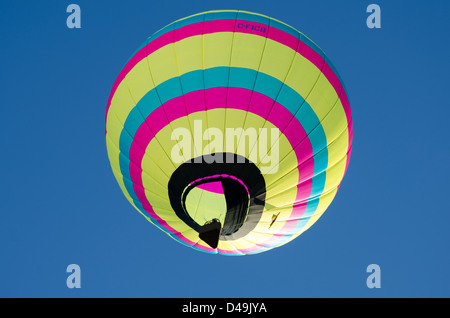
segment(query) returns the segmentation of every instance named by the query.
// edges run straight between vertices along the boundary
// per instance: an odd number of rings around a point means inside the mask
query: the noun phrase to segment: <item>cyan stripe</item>
[[[270,18],[263,16],[258,15],[247,12],[245,12],[239,11],[236,19],[238,20],[242,20],[264,24],[268,26],[269,26],[270,20]]]

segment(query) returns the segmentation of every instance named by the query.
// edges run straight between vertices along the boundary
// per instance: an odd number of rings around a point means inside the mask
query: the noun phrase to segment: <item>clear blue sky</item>
[[[450,1],[386,1],[376,0],[314,1],[310,0],[206,1],[118,1],[56,0],[37,2],[7,0],[0,4],[0,93],[0,164],[2,171],[0,186],[0,297],[450,297],[450,210],[448,205],[450,172],[449,111]],[[291,243],[262,254],[242,257],[226,257],[197,252],[174,241],[144,219],[126,200],[113,176],[107,157],[104,136],[104,119],[107,99],[114,81],[124,63],[139,45],[156,30],[177,19],[196,13],[215,9],[240,9],[265,14],[281,20],[302,31],[324,50],[338,70],[348,90],[354,121],[353,153],[348,170],[337,196],[325,214],[313,227]],[[369,29],[366,25],[366,6],[375,2],[381,6],[382,29]],[[81,29],[67,29],[66,8],[71,2],[81,6]],[[381,267],[381,289],[366,288],[366,266],[374,263]],[[68,289],[66,267],[73,262],[81,267],[81,289]]]

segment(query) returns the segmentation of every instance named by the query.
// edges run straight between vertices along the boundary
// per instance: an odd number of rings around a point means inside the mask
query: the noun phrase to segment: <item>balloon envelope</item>
[[[176,21],[153,34],[136,51],[127,62],[114,83],[107,105],[106,124],[107,151],[113,172],[122,191],[133,206],[152,223],[178,242],[204,252],[232,255],[243,255],[263,252],[293,240],[318,220],[334,198],[347,168],[352,145],[352,118],[346,91],[338,73],[323,51],[299,31],[273,18],[249,12],[229,10],[204,12]]]

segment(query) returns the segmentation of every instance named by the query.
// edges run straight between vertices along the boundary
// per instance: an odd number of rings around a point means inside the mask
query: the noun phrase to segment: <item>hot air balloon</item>
[[[108,156],[115,178],[129,202],[149,221],[178,242],[203,252],[227,255],[243,255],[260,253],[283,245],[300,235],[319,219],[334,198],[348,166],[352,141],[352,117],[346,90],[338,73],[324,52],[302,33],[282,22],[266,16],[249,12],[227,10],[204,12],[175,21],[153,34],[140,46],[126,63],[114,83],[107,104],[105,133]]]

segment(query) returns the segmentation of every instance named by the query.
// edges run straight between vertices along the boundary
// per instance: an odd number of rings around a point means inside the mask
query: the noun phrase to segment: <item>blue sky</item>
[[[448,184],[450,170],[448,79],[450,48],[448,38],[450,6],[449,1],[385,1],[377,0],[315,1],[289,0],[267,1],[179,1],[62,1],[28,2],[8,0],[0,4],[0,59],[2,63],[0,79],[0,136],[2,177],[0,183],[0,297],[450,297],[450,280]],[[323,49],[339,71],[349,94],[354,124],[353,150],[349,168],[336,197],[324,216],[309,230],[290,243],[265,253],[242,257],[217,256],[194,251],[174,241],[144,219],[126,200],[115,180],[108,162],[104,137],[104,119],[107,99],[114,81],[124,63],[139,45],[156,30],[177,19],[196,13],[216,9],[240,9],[265,14],[281,20],[300,30]],[[368,29],[366,8],[372,2],[381,6],[382,29]],[[366,266],[377,263],[381,269],[381,289],[369,289],[366,285]],[[71,2],[81,6],[81,29],[68,29],[66,8]],[[68,289],[66,267],[73,262],[81,267],[81,289]]]

